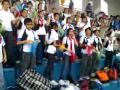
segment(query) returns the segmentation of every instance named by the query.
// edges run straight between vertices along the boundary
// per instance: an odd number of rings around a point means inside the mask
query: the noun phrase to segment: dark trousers
[[[46,69],[44,73],[45,77],[46,77],[51,80],[52,79],[52,75],[54,67],[54,60],[55,62],[54,54],[52,54],[48,53],[48,61]]]
[[[25,71],[27,69],[31,69],[35,68],[36,64],[36,56],[32,54],[27,52],[23,52],[22,56],[21,67],[21,73]]]
[[[99,61],[99,57],[97,53],[95,52],[93,52],[92,55],[92,61],[91,59],[92,66],[91,71],[92,73],[96,73],[98,66]]]
[[[65,79],[63,80],[71,78],[71,69],[70,56],[69,56],[65,54],[64,54],[63,67],[62,65],[61,75],[61,79]]]
[[[6,45],[5,46],[7,57],[7,65],[12,66],[14,66],[16,58],[16,46],[14,42],[13,36],[13,32],[11,31],[5,31],[5,34],[3,35]]]
[[[82,56],[80,68],[80,77],[89,76],[91,74],[92,70],[92,60],[91,62],[92,58],[92,55],[82,54]]]
[[[39,38],[41,42],[38,44],[36,51],[36,59],[38,62],[42,60],[43,59],[45,55],[44,55],[45,43],[44,45],[45,39],[45,35],[39,35]]]
[[[113,55],[113,51],[105,51],[106,58],[105,62],[105,66],[106,66],[110,68],[112,67],[112,61]]]

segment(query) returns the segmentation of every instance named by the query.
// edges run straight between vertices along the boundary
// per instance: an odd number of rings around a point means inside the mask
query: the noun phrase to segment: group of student
[[[61,79],[70,79],[72,78],[70,74],[71,72],[71,65],[75,60],[74,61],[75,57],[80,58],[81,63],[80,68],[80,78],[89,78],[89,76],[94,75],[97,69],[98,63],[98,61],[103,50],[105,47],[106,62],[105,66],[109,68],[110,68],[112,63],[113,49],[113,37],[111,37],[111,32],[109,33],[105,33],[111,31],[119,30],[119,28],[112,28],[116,25],[115,22],[112,17],[110,18],[102,12],[101,12],[97,15],[93,17],[92,17],[89,12],[88,14],[77,12],[74,16],[73,13],[69,13],[69,9],[67,8],[64,9],[63,13],[57,13],[56,8],[52,8],[52,13],[48,14],[45,14],[44,10],[39,10],[38,8],[36,12],[33,9],[33,5],[31,1],[24,3],[19,1],[15,1],[18,2],[10,8],[10,4],[9,0],[3,0],[2,3],[2,8],[0,11],[0,19],[2,24],[4,28],[4,32],[0,36],[0,70],[0,83],[3,82],[4,84],[3,75],[2,60],[5,64],[7,60],[7,65],[12,66],[14,66],[16,60],[20,60],[21,63],[20,68],[21,73],[25,71],[26,69],[35,68],[36,64],[36,62],[42,62],[43,58],[47,58],[48,61],[46,69],[44,75],[45,76],[51,80],[53,79],[52,75],[53,67],[55,60],[56,53],[59,52],[60,54],[60,59],[63,63],[63,65],[61,75]],[[120,24],[120,18],[118,15],[118,21],[116,19],[116,24],[119,21],[119,26]],[[14,12],[13,8],[15,8],[17,12]],[[64,48],[60,49],[60,48],[63,44]],[[67,72],[66,76],[63,72]],[[13,12],[12,14],[11,10],[12,8]],[[2,85],[0,85],[0,88],[2,88]],[[38,7],[39,9],[39,5],[38,3]]]

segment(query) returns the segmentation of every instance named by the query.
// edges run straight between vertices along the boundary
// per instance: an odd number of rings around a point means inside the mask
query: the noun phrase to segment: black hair
[[[91,28],[89,27],[85,29],[85,31],[86,33],[88,29],[89,30],[91,31]]]
[[[10,4],[9,0],[3,0],[2,2],[2,6],[4,2],[8,2]]]
[[[19,12],[23,13],[21,12],[26,11],[28,10],[24,8]]]
[[[32,19],[30,18],[26,18],[24,21],[25,26],[27,23],[31,23],[32,21]]]
[[[69,28],[68,30],[67,28],[67,35],[66,33],[67,37],[69,33],[72,29],[73,31],[73,28]]]
[[[67,17],[66,22],[70,19],[71,19],[71,17]]]
[[[26,3],[28,4],[27,5],[31,4],[32,5],[33,5],[31,1],[30,1]]]
[[[49,37],[47,38],[50,38],[51,33],[51,29],[55,29],[53,28],[58,27],[58,24],[55,22],[51,22],[50,25],[50,29],[48,33],[49,33]]]
[[[54,13],[54,17],[57,15],[59,15],[59,13]]]

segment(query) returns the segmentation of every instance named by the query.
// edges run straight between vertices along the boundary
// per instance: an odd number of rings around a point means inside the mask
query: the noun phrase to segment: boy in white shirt
[[[4,90],[4,80],[3,71],[2,62],[5,63],[7,62],[6,52],[4,47],[5,45],[5,43],[1,34],[0,35],[0,90]]]
[[[35,67],[36,65],[36,53],[35,55],[36,50],[35,52],[37,45],[37,43],[40,42],[36,33],[36,31],[35,33],[32,29],[33,26],[32,21],[30,18],[26,18],[24,21],[24,23],[26,27],[25,31],[22,36],[21,40],[17,42],[17,45],[23,45],[23,50],[21,51],[23,51],[22,55],[21,68],[21,72],[23,72],[27,69],[30,69]],[[33,49],[33,45],[35,45],[34,47]]]

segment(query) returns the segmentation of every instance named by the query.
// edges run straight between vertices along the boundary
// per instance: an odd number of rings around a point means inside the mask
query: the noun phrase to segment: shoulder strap
[[[26,40],[28,36],[26,32],[26,30],[25,30],[21,39],[21,41]]]

